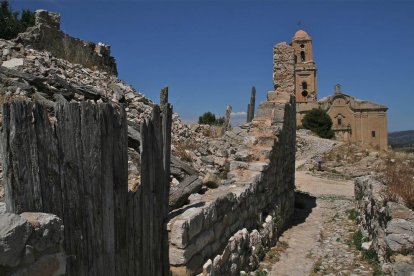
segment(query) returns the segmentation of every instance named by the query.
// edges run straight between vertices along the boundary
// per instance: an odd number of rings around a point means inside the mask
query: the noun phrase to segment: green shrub
[[[206,112],[201,116],[199,118],[198,123],[201,124],[215,125],[219,125],[219,126],[224,124],[224,117],[222,117],[216,118],[215,114],[211,112]]]
[[[356,249],[360,251],[362,250],[362,246],[363,240],[364,239],[361,230],[357,230],[352,236],[352,242]]]
[[[7,0],[0,3],[0,38],[5,39],[11,39],[16,38],[18,34],[25,31],[29,27],[35,25],[35,16],[33,11],[27,10],[22,10],[21,14],[18,12],[12,10]]]
[[[267,271],[260,269],[259,269],[255,271],[255,276],[266,276],[268,275]]]
[[[358,212],[356,209],[349,209],[348,211],[347,209],[348,218],[352,220],[356,220],[356,217],[357,219],[359,213]]]
[[[319,137],[324,138],[330,139],[334,137],[335,135],[332,129],[332,121],[328,114],[324,110],[320,109],[312,109],[305,115],[302,121],[302,126],[306,129],[310,130],[316,133]]]

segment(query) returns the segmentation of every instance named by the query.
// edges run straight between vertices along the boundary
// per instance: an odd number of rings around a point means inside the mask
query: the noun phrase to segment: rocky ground
[[[358,233],[358,227],[352,215],[354,209],[353,192],[353,183],[349,181],[328,180],[310,176],[303,175],[298,179],[300,188],[310,193],[299,194],[297,207],[295,211],[295,220],[292,225],[281,237],[279,243],[285,244],[286,249],[279,252],[277,258],[267,257],[261,265],[261,269],[268,272],[268,275],[373,275],[377,268],[375,264],[371,264],[369,259],[365,259],[354,243],[355,237]],[[271,249],[268,256],[273,254]]]

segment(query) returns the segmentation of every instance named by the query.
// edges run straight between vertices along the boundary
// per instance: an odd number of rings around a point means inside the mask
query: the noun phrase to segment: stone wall
[[[268,247],[273,246],[294,212],[294,190],[295,136],[295,100],[293,94],[280,90],[268,92],[267,101],[260,104],[255,118],[252,122],[228,131],[222,139],[238,140],[240,144],[236,158],[228,160],[227,182],[215,189],[208,190],[205,194],[192,197],[189,204],[173,212],[169,223],[170,239],[170,262],[173,275],[195,275],[202,272],[206,275],[236,275],[243,270],[254,270]],[[280,73],[286,76],[285,83],[280,78],[280,87],[285,87],[290,93],[294,71],[290,66],[282,66]],[[286,62],[290,63],[294,57],[290,46],[283,45],[288,51]]]
[[[43,10],[37,10],[35,13],[35,25],[27,29],[25,33],[20,33],[16,39],[16,41],[23,44],[23,45],[35,48],[33,49],[50,51],[52,55],[58,58],[64,59],[70,62],[80,64],[86,67],[103,71],[112,74],[117,75],[117,69],[115,60],[110,54],[110,46],[99,43],[97,44],[71,37],[60,30],[60,15],[56,13],[50,12]]]
[[[4,203],[0,203],[0,275],[22,275],[41,276],[64,275],[66,270],[66,257],[62,246],[64,234],[64,228],[61,219],[54,215],[43,213],[23,213],[19,215],[5,212],[5,207]]]
[[[285,42],[282,42],[275,45],[273,49],[273,82],[276,92],[292,93],[293,95],[295,92],[295,74],[291,73],[295,71],[295,60],[290,57],[294,56],[294,48],[290,46]]]
[[[381,192],[385,186],[371,177],[368,176],[355,179],[355,196],[359,215],[358,220],[363,230],[364,235],[368,240],[365,247],[374,249],[377,254],[383,270],[394,275],[409,275],[414,272],[414,212],[402,204],[385,200]]]

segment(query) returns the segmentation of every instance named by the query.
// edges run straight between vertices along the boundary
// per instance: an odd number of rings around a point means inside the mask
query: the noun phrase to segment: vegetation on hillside
[[[198,123],[200,124],[217,125],[223,125],[224,121],[224,117],[222,117],[216,118],[215,114],[211,112],[206,112],[201,116],[199,118]]]
[[[18,34],[25,31],[29,27],[35,25],[35,17],[34,12],[27,9],[22,10],[22,12],[13,11],[10,6],[8,1],[2,1],[0,4],[0,38],[5,39],[11,39],[16,38]]]
[[[329,139],[334,138],[335,135],[332,129],[332,121],[328,114],[324,110],[320,109],[313,109],[307,113],[304,117],[302,121],[302,127],[306,129],[310,130],[314,132],[320,137]]]
[[[380,180],[386,185],[384,192],[385,199],[392,201],[403,201],[409,208],[414,210],[414,156],[411,154],[407,154],[400,153],[396,154],[386,161],[385,166],[382,170],[382,175]]]
[[[395,150],[402,151],[410,152],[414,152],[414,130],[409,130],[405,131],[401,131],[389,133],[388,137],[390,146]]]

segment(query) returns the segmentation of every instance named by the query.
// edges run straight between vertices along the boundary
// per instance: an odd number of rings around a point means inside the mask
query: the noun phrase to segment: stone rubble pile
[[[313,167],[319,158],[320,160],[326,152],[330,152],[334,148],[342,144],[342,142],[326,139],[321,138],[316,135],[309,130],[304,129],[296,130],[296,158],[297,166],[303,166],[308,169]]]
[[[2,101],[16,99],[36,101],[51,107],[54,103],[63,99],[76,102],[87,100],[99,102],[109,102],[116,106],[125,105],[130,132],[135,133],[139,141],[139,126],[142,121],[150,117],[154,103],[132,87],[107,72],[94,70],[54,57],[49,51],[40,51],[26,47],[14,41],[0,40],[0,97]],[[209,186],[214,187],[222,183],[229,168],[228,159],[243,160],[247,158],[239,147],[240,141],[244,140],[242,129],[236,128],[219,138],[215,138],[220,135],[217,127],[197,124],[190,126],[182,122],[179,116],[176,112],[173,116],[172,137],[172,150],[173,154],[191,165],[198,171],[203,182]],[[129,183],[130,189],[134,189],[139,183],[139,155],[136,149],[129,148]],[[172,183],[178,183],[182,178],[173,175]],[[239,150],[236,156],[236,146]]]
[[[106,70],[96,70],[56,57],[49,51],[37,49],[41,46],[35,35],[44,29],[45,33],[56,32],[60,34],[60,15],[40,10],[36,12],[36,24],[33,28],[22,34],[15,40],[0,40],[0,98],[2,102],[14,99],[37,101],[49,107],[64,99],[77,102],[85,100],[91,100],[97,102],[109,102],[116,106],[124,105],[127,113],[130,148],[129,153],[129,183],[130,189],[134,189],[139,183],[139,155],[140,123],[151,116],[154,103],[131,86],[118,79],[116,75],[110,73]],[[213,187],[222,184],[229,169],[229,160],[242,161],[248,157],[245,152],[239,146],[245,137],[247,132],[237,127],[220,138],[221,130],[215,126],[201,125],[197,124],[190,126],[182,122],[179,116],[176,112],[173,116],[172,135],[172,154],[195,168],[204,184]],[[172,184],[177,183],[183,179],[182,175],[172,175]],[[70,43],[76,43],[70,39]]]

